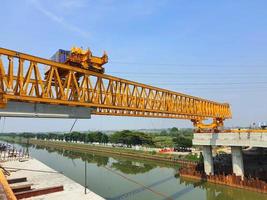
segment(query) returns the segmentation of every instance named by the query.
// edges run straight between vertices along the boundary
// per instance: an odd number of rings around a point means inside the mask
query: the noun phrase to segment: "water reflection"
[[[192,180],[185,178],[180,177],[180,184],[184,184],[188,187],[186,188],[185,188],[183,192],[189,192],[195,188],[199,188],[205,191],[206,193],[206,200],[249,200],[253,199],[262,200],[266,200],[267,196],[266,194],[259,193],[237,188],[232,188],[228,186],[216,185],[217,184],[208,183],[204,181],[198,181]],[[183,193],[181,192],[178,193],[173,195],[172,196],[173,199],[177,199]]]
[[[126,174],[138,174],[147,172],[151,170],[156,167],[156,165],[148,164],[140,162],[127,160],[119,160],[116,162],[112,163],[111,167],[114,169],[118,170]]]
[[[155,164],[143,162],[138,161],[114,158],[110,159],[111,157],[106,156],[104,155],[100,155],[92,153],[84,153],[58,148],[45,147],[37,145],[31,145],[32,146],[31,147],[48,151],[50,153],[56,153],[72,160],[77,159],[81,159],[89,163],[93,163],[97,164],[98,168],[100,166],[107,166],[109,162],[110,164],[109,168],[110,167],[125,174],[140,174],[148,172],[153,169],[158,165],[156,164]],[[31,146],[29,145],[24,145],[28,147]]]
[[[37,145],[35,147],[36,149],[40,149],[48,151],[50,153],[57,153],[57,154],[68,158],[72,160],[79,159],[80,159],[89,163],[94,163],[98,165],[96,166],[105,166],[107,165],[109,161],[109,157],[95,154],[84,153],[68,150],[60,148],[50,148]]]

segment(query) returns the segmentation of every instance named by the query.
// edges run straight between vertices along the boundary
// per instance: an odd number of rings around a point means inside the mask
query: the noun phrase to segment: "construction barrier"
[[[203,180],[208,182],[213,183],[230,186],[238,188],[245,189],[257,192],[266,193],[267,193],[267,183],[264,181],[260,180],[257,178],[250,178],[244,177],[242,180],[241,176],[237,176],[234,174],[224,175],[226,174],[212,175],[207,175],[203,172],[199,171],[192,167],[193,168],[180,168],[179,171],[180,176],[199,180]]]

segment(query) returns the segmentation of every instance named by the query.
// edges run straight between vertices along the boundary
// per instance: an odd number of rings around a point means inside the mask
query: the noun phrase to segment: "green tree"
[[[36,134],[27,132],[25,132],[21,134],[22,137],[27,138],[35,138],[36,136]]]
[[[76,142],[80,141],[84,141],[84,137],[83,134],[82,134],[79,132],[75,131],[70,133],[70,137],[71,141],[75,141]]]
[[[108,143],[109,139],[109,137],[105,134],[99,131],[95,132],[92,132],[85,134],[85,142],[87,142],[88,144],[88,142],[92,143],[93,142],[104,143]]]
[[[58,139],[58,135],[54,133],[49,133],[47,138],[50,140],[53,140]]]
[[[86,144],[87,143],[91,143],[94,142],[93,138],[91,133],[87,133],[89,134],[86,134],[85,139]]]
[[[177,127],[174,127],[170,129],[170,133],[178,133],[179,131]]]
[[[166,130],[162,130],[160,133],[160,136],[167,136],[168,134]]]
[[[66,142],[70,142],[71,141],[71,137],[69,133],[65,133],[64,136],[64,138]]]
[[[102,134],[101,140],[102,141],[100,142],[105,144],[109,142],[109,138],[106,134]]]
[[[142,132],[135,132],[128,130],[122,130],[124,131],[120,131],[113,133],[110,137],[110,141],[113,143],[120,143],[128,145],[126,146],[137,145],[142,145],[146,144],[151,145],[153,144],[152,137]]]
[[[192,139],[187,138],[183,136],[178,136],[174,138],[173,137],[173,141],[177,147],[187,148],[192,147]]]
[[[43,140],[48,138],[48,135],[46,134],[40,134],[42,133],[36,135],[37,139],[39,139]]]
[[[63,141],[64,139],[64,135],[62,134],[58,134],[58,140]]]

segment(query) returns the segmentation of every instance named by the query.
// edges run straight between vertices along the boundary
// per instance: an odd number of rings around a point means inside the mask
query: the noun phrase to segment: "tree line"
[[[29,138],[34,138],[42,140],[54,140],[70,142],[97,143],[105,144],[109,143],[118,144],[122,144],[130,147],[133,145],[140,145],[144,146],[157,147],[155,143],[155,138],[160,135],[161,136],[166,136],[170,137],[173,142],[173,146],[168,147],[192,147],[192,131],[188,130],[184,131],[185,130],[179,130],[175,127],[172,128],[158,134],[149,133],[145,133],[140,131],[135,131],[129,130],[117,131],[111,134],[107,134],[100,131],[90,132],[82,132],[74,131],[70,133],[32,133],[28,132],[22,133],[3,133],[0,135],[6,136],[17,137],[21,137],[31,139]]]

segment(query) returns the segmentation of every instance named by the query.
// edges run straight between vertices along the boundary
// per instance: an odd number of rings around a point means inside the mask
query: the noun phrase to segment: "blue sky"
[[[266,10],[267,2],[258,0],[253,1],[245,0],[226,0],[222,1],[206,0],[201,1],[195,0],[100,0],[96,1],[90,0],[2,0],[0,4],[1,29],[0,34],[0,46],[43,57],[48,58],[58,49],[69,49],[74,45],[85,47],[90,47],[94,54],[101,55],[105,49],[108,53],[110,62],[106,66],[106,73],[125,78],[221,102],[229,102],[232,108],[233,119],[227,121],[226,126],[247,126],[254,122],[267,121],[266,89],[267,85],[267,14]],[[74,129],[79,130],[119,129],[148,128],[160,128],[176,126],[181,127],[191,127],[191,123],[183,120],[109,117],[92,117],[92,120],[79,120]],[[1,122],[0,129],[6,131],[50,131],[69,130],[74,120],[28,119],[14,119],[8,118],[4,126]]]

